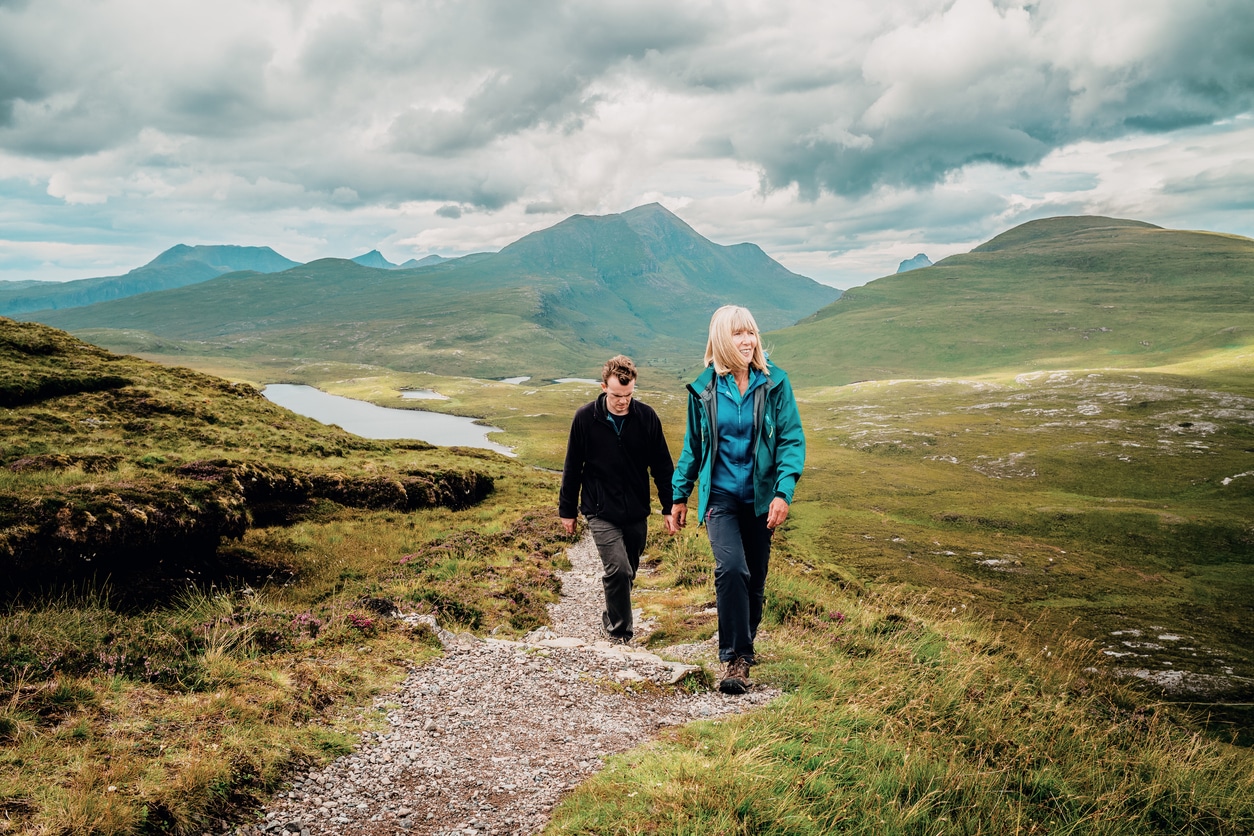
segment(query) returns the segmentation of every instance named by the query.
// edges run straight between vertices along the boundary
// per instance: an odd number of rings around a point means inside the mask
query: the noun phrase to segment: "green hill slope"
[[[226,273],[245,270],[266,273],[288,269],[299,264],[265,247],[246,247],[229,245],[207,246],[190,246],[181,244],[167,250],[147,264],[120,276],[92,278],[66,282],[0,282],[0,315],[12,316],[16,314],[47,309],[72,308],[164,289],[174,288],[202,282]]]
[[[101,345],[133,348],[132,336],[87,329],[138,331],[188,343],[188,351],[375,364],[405,371],[430,370],[487,377],[520,375],[559,376],[597,368],[606,355],[622,351],[641,361],[687,366],[701,353],[711,310],[730,301],[750,306],[765,329],[788,326],[839,296],[839,291],[788,271],[751,244],[723,247],[706,240],[664,208],[651,204],[617,216],[577,216],[524,238],[495,254],[464,257],[416,269],[373,269],[340,259],[320,260],[274,275],[234,274],[189,287],[68,311],[42,311],[29,318],[87,335]]]
[[[809,383],[844,383],[865,379],[971,375],[1000,370],[1070,368],[1132,368],[1162,366],[1254,343],[1254,240],[1229,235],[1164,229],[1140,222],[1093,217],[1039,219],[1015,228],[966,254],[945,259],[931,267],[889,276],[854,289],[798,326],[772,334],[769,340],[787,367]]]

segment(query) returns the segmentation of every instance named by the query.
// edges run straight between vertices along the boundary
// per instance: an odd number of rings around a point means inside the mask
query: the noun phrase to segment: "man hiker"
[[[650,474],[657,490],[668,533],[674,533],[671,484],[673,465],[659,418],[653,409],[633,398],[638,373],[632,359],[619,354],[604,363],[601,378],[602,395],[577,410],[572,421],[559,495],[559,516],[567,533],[574,534],[578,512],[584,513],[602,561],[605,608],[602,619],[605,636],[615,644],[628,644],[634,634],[630,593],[647,537],[647,520],[651,510]]]

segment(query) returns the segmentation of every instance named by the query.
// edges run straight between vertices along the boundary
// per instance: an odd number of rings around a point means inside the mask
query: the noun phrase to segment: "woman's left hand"
[[[780,497],[775,497],[769,506],[766,523],[768,529],[774,529],[785,521],[788,515],[790,507],[788,503]]]

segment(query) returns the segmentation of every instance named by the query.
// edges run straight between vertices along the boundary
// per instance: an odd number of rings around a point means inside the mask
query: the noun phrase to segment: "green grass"
[[[807,467],[790,527],[800,563],[851,588],[886,583],[923,590],[1039,632],[1043,637],[1071,629],[1118,652],[1126,651],[1115,632],[1150,629],[1190,639],[1125,658],[1127,667],[1166,668],[1168,662],[1199,673],[1254,677],[1250,620],[1254,592],[1249,575],[1254,539],[1249,523],[1254,477],[1232,478],[1254,470],[1248,380],[1222,355],[1210,363],[1177,364],[1171,373],[1153,370],[1030,373],[1011,377],[874,382],[842,387],[805,387],[799,393],[809,444]],[[421,375],[373,374],[360,377],[310,379],[331,391],[395,407],[402,387],[430,387],[450,396],[448,401],[421,401],[422,406],[476,415],[507,430],[498,440],[517,446],[525,459],[559,469],[570,414],[596,390],[580,384],[521,386]],[[660,411],[677,455],[683,407],[679,380],[653,368],[642,371],[641,397]],[[710,635],[712,621],[675,609],[690,589],[675,581],[676,593],[658,612],[666,637]],[[1240,687],[1211,701],[1245,701]]]
[[[967,254],[947,258],[932,267],[882,278],[853,290],[797,326],[768,335],[786,369],[808,383],[840,384],[869,379],[948,377],[1066,368],[1125,369],[1160,366],[1208,358],[1215,352],[1248,351],[1254,334],[1254,241],[1234,236],[1153,228],[1133,222],[1096,218],[1053,218],[1026,224]]]
[[[1250,423],[1241,367],[1221,360],[1172,370],[875,383],[799,390],[810,455],[789,522],[776,537],[756,679],[785,691],[779,702],[737,720],[690,724],[620,757],[555,808],[551,833],[1244,833],[1254,828],[1254,756],[1221,723],[1199,724],[1195,709],[1110,680],[1121,659],[1102,654],[1128,628],[1178,632],[1243,675],[1249,668],[1250,487]],[[553,518],[557,476],[570,415],[593,391],[584,385],[520,386],[341,365],[288,366],[286,378],[396,406],[401,387],[437,388],[451,400],[420,404],[487,418],[522,455],[516,462],[495,455],[370,443],[292,416],[234,387],[190,372],[113,359],[59,341],[58,350],[79,372],[122,367],[131,385],[5,407],[0,494],[31,499],[162,480],[188,462],[218,458],[300,473],[399,474],[415,469],[484,472],[497,487],[483,502],[464,509],[350,509],[323,497],[277,525],[251,525],[219,550],[224,559],[273,573],[247,588],[229,577],[139,608],[105,583],[53,589],[0,610],[0,809],[9,832],[199,833],[246,815],[296,767],[336,758],[381,721],[370,700],[437,651],[430,635],[376,614],[378,598],[433,613],[444,625],[516,637],[542,621],[568,541]],[[703,640],[715,630],[708,542],[692,528],[677,538],[651,532],[647,562],[654,573],[636,602],[660,622],[652,646]],[[677,378],[646,367],[640,392],[662,415],[674,453],[683,405]],[[1143,663],[1200,664],[1176,647],[1149,652]],[[229,377],[262,383],[274,369],[236,361]]]
[[[359,731],[382,722],[368,707],[371,695],[398,682],[410,667],[437,652],[433,636],[380,613],[378,601],[434,614],[443,624],[518,633],[541,623],[567,538],[557,521],[533,511],[551,495],[553,477],[496,455],[367,442],[272,406],[248,386],[106,354],[46,328],[0,322],[0,377],[9,381],[34,368],[54,385],[0,407],[0,551],[8,560],[0,632],[0,832],[98,833],[201,832],[246,814],[298,764],[321,762],[349,750]],[[495,500],[465,508],[392,506],[371,500],[416,478],[420,492],[476,475],[496,484]],[[127,385],[65,392],[55,386],[108,373],[123,375]],[[214,532],[198,508],[216,502],[236,510],[233,525]],[[31,555],[53,547],[59,574],[33,574]],[[113,564],[102,558],[113,537]],[[222,484],[193,475],[227,476]]]
[[[1064,372],[959,380],[872,382],[853,386],[801,388],[799,395],[808,438],[808,461],[789,527],[795,560],[813,573],[854,589],[886,584],[921,590],[1043,636],[1072,631],[1117,652],[1126,651],[1115,632],[1133,630],[1189,637],[1127,658],[1119,667],[1168,668],[1167,662],[1198,673],[1254,678],[1254,636],[1249,628],[1254,591],[1248,569],[1254,558],[1254,532],[1249,523],[1254,494],[1254,472],[1254,403],[1196,365],[1189,376],[1151,371]],[[421,403],[479,416],[507,431],[499,438],[547,467],[559,468],[570,414],[594,391],[594,387],[505,385],[462,380],[382,375],[320,382],[327,390],[394,406],[403,386],[434,387],[451,399]],[[674,590],[658,610],[664,636],[709,636],[713,623],[680,607],[699,595],[688,583],[698,570],[666,575]],[[678,383],[647,369],[641,381],[642,398],[661,413],[673,454],[678,454],[683,404]],[[1244,686],[1237,684],[1211,701],[1245,702]],[[699,540],[687,564],[709,559]]]
[[[1019,834],[1244,833],[1254,824],[1250,751],[1197,731],[1177,709],[1112,685],[1093,669],[1100,663],[1091,641],[1061,633],[1049,644],[967,607],[950,607],[945,595],[883,584],[874,592],[826,576],[798,558],[811,557],[785,529],[772,569],[755,678],[785,689],[785,696],[759,711],[733,720],[694,723],[663,734],[657,742],[611,759],[605,771],[582,784],[557,808],[547,832],[577,834],[731,833],[784,834]],[[682,538],[655,543],[656,577],[675,577],[691,559],[691,543]],[[694,598],[713,593],[707,582]],[[650,599],[674,595],[666,589]]]

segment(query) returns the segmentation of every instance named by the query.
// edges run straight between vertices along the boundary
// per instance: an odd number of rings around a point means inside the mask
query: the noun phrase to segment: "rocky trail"
[[[716,642],[666,648],[655,653],[600,640],[601,564],[589,536],[569,549],[572,570],[562,575],[562,600],[549,608],[552,626],[538,629],[518,642],[438,631],[445,656],[414,670],[397,690],[375,700],[387,712],[388,730],[364,735],[358,749],[323,768],[291,777],[289,785],[265,807],[260,822],[232,828],[234,836],[347,834],[427,834],[477,836],[538,833],[544,827],[555,802],[602,766],[606,756],[627,751],[653,738],[662,727],[744,711],[771,701],[779,692],[756,685],[744,696],[729,696],[701,688],[690,690],[680,685],[699,661],[716,666]],[[637,643],[653,626],[637,618]],[[403,615],[435,626],[429,616]],[[636,588],[648,583],[643,567]]]

